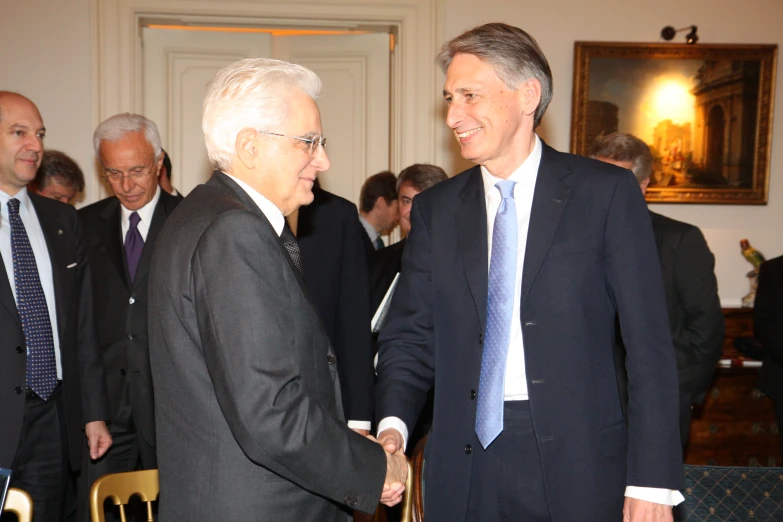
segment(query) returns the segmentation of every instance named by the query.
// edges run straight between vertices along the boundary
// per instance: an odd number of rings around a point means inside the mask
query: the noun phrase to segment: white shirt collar
[[[20,206],[24,207],[24,208],[29,210],[31,207],[31,202],[28,195],[27,186],[26,186],[21,189],[13,196],[8,195],[8,194],[1,190],[0,191],[0,209],[4,208],[7,203],[12,199],[16,199],[20,201]]]
[[[525,185],[534,188],[536,181],[542,153],[542,145],[539,137],[534,134],[535,138],[534,149],[518,168],[506,179],[514,180],[519,185]],[[489,197],[492,192],[497,192],[493,187],[503,179],[492,175],[483,165],[480,167],[485,191],[485,196]]]
[[[230,178],[240,186],[253,200],[273,227],[277,234],[281,235],[285,222],[285,218],[279,208],[253,188],[245,182],[230,174],[223,172]]]
[[[155,208],[159,200],[161,189],[158,185],[155,194],[151,200],[141,208],[135,211],[130,210],[120,204],[121,208],[121,217],[123,225],[124,226],[129,223],[130,216],[134,211],[139,215],[141,222],[145,224],[145,230],[148,230],[153,217]]]

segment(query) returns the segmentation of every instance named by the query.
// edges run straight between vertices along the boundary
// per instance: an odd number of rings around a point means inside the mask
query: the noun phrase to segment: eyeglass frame
[[[258,133],[269,135],[288,138],[304,142],[310,144],[310,157],[313,158],[319,146],[324,150],[325,150],[326,137],[321,135],[313,138],[308,138],[298,137],[276,133],[268,131],[261,130],[257,130]]]
[[[152,166],[134,167],[144,169],[139,172],[131,172],[127,174],[116,171],[110,174],[104,166],[103,168],[104,173],[102,177],[106,182],[111,183],[122,182],[126,177],[136,182],[141,180],[154,173],[157,160]],[[120,175],[114,175],[115,173]]]

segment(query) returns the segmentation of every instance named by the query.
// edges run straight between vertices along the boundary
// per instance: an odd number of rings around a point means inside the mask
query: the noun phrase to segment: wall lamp
[[[661,37],[667,41],[671,41],[678,32],[684,31],[690,29],[690,32],[685,36],[687,44],[694,44],[698,42],[699,38],[697,34],[697,25],[692,25],[677,29],[672,26],[668,26],[664,27],[661,31]]]

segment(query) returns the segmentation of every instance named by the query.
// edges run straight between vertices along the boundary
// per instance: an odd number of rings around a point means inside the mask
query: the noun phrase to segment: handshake
[[[385,505],[390,507],[399,503],[405,490],[405,485],[408,473],[408,466],[407,459],[403,450],[403,437],[396,429],[387,429],[379,434],[378,440],[368,434],[368,438],[380,444],[385,450],[387,461],[387,470],[385,483],[381,495],[380,502]]]

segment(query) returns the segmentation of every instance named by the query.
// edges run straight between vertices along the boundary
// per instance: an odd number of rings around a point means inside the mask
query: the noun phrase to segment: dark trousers
[[[129,391],[127,386],[118,413],[109,425],[109,431],[113,440],[112,445],[103,457],[96,461],[91,460],[87,451],[83,459],[82,470],[78,480],[79,498],[79,505],[77,511],[77,521],[82,522],[89,522],[90,518],[89,509],[89,494],[92,484],[99,478],[107,474],[157,468],[157,461],[155,448],[148,444],[142,435],[137,431],[133,421],[132,411],[129,398]],[[146,505],[134,498],[125,510],[129,520],[146,520]],[[119,509],[107,500],[106,505],[106,522],[119,521]]]
[[[472,467],[466,521],[471,522],[520,521],[531,522],[547,522],[551,521],[545,490],[539,452],[528,401],[507,401],[504,406],[504,429],[485,451],[474,434]]]
[[[25,490],[33,498],[33,522],[56,522],[62,520],[64,499],[68,465],[68,451],[64,411],[61,386],[58,386],[49,401],[44,401],[32,392],[28,391],[25,401],[23,425],[18,446],[12,465],[12,476],[10,486]]]

